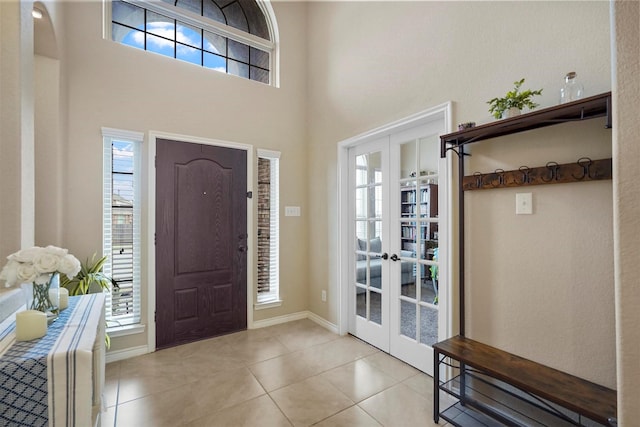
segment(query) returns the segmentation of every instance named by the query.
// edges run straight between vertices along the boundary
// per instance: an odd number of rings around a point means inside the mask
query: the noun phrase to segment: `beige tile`
[[[437,424],[433,423],[433,411],[432,401],[421,395],[404,384],[398,384],[359,403],[358,406],[360,407],[384,426],[388,427],[403,426],[432,426]]]
[[[264,395],[238,405],[215,412],[186,424],[186,427],[252,427],[256,426],[265,427],[291,427],[292,425],[277,406],[268,395]]]
[[[157,359],[144,357],[132,359],[123,362],[119,387],[119,404],[152,394],[169,390],[197,380],[198,379],[189,374],[179,361],[166,361],[162,362]]]
[[[304,349],[333,340],[340,338],[340,336],[316,324],[311,324],[306,323],[296,326],[298,327],[293,326],[277,333],[278,340],[287,347],[290,351],[294,351]]]
[[[379,351],[374,347],[367,344],[350,336],[346,336],[334,340],[311,347],[301,351],[301,357],[310,365],[316,367],[322,372],[375,353]]]
[[[246,368],[242,368],[217,374],[195,382],[118,405],[117,422],[117,427],[138,426],[177,426],[197,419],[218,410],[233,406],[264,394],[264,390]]]
[[[256,329],[250,329],[243,331],[227,335],[220,337],[220,340],[227,344],[233,345],[233,344],[253,341],[257,340],[261,340],[275,336],[275,331],[270,328],[258,328]]]
[[[352,401],[327,381],[319,376],[315,376],[298,383],[293,384],[275,391],[270,394],[273,399],[288,419],[292,422],[294,426],[308,426],[331,416],[354,404]]]
[[[246,363],[251,364],[266,360],[288,353],[289,351],[276,337],[266,337],[261,339],[251,339],[238,341],[231,344],[231,346],[237,357]]]
[[[109,407],[113,406],[117,404],[118,391],[118,387],[119,381],[116,377],[115,379],[109,378],[105,379],[103,395],[104,403],[105,407]]]
[[[359,402],[398,383],[397,380],[362,360],[357,361],[347,364],[323,373],[321,376],[327,380],[339,390],[355,402]]]
[[[224,372],[244,367],[244,362],[238,358],[230,346],[212,342],[199,342],[160,351],[146,355],[122,361],[120,368],[119,402],[122,403],[151,394],[169,390],[220,372]]]
[[[105,369],[105,379],[115,379],[119,378],[120,372],[120,363],[118,360],[117,362],[113,362],[106,364]]]
[[[300,332],[307,329],[312,329],[320,326],[308,319],[302,319],[294,321],[287,322],[263,328],[264,329],[270,332],[273,336],[285,333],[294,332]]]
[[[295,352],[280,356],[248,366],[249,368],[264,388],[268,391],[272,391],[285,386],[298,382],[321,372],[318,368],[310,365],[301,358],[299,352]]]
[[[403,383],[427,398],[431,399],[433,396],[433,378],[426,374],[422,372],[403,381]]]
[[[345,410],[314,425],[314,427],[343,427],[347,426],[352,427],[379,427],[382,425],[360,408],[357,406],[353,406]]]
[[[404,380],[421,372],[420,371],[405,363],[383,352],[378,352],[374,354],[363,358],[363,360],[385,373],[400,381]]]

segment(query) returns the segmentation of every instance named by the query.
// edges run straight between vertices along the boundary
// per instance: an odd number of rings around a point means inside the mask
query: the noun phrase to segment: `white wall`
[[[311,225],[310,236],[314,250],[310,266],[312,281],[309,290],[311,310],[335,323],[337,316],[337,275],[335,255],[337,251],[337,142],[451,99],[454,103],[454,123],[470,121],[481,123],[493,120],[488,113],[486,101],[509,91],[514,81],[525,77],[525,88],[545,88],[538,102],[543,106],[556,105],[563,78],[568,71],[576,71],[589,96],[611,90],[609,13],[608,2],[316,2],[309,4],[309,155]],[[471,335],[494,344],[610,386],[615,386],[611,181],[603,184],[574,184],[533,190],[537,213],[527,220],[538,223],[541,229],[533,235],[514,214],[514,196],[511,190],[469,196],[473,214],[471,250],[474,289],[479,298],[470,309],[474,321]],[[518,146],[506,153],[505,164],[538,166],[550,160],[573,161],[584,155],[610,157],[611,133],[596,123],[578,131],[568,124],[541,133],[549,142],[527,139],[528,149]],[[540,263],[524,260],[524,266],[537,273],[536,265],[548,271],[548,276],[524,277],[520,288],[512,285],[518,271],[500,271],[494,282],[489,279],[505,263],[512,264],[522,241],[532,242],[529,250],[540,257]],[[593,203],[598,208],[583,216],[581,212],[572,213],[573,206],[561,206],[571,195],[575,204]],[[575,130],[590,140],[585,150],[564,142],[571,139]],[[553,239],[550,259],[546,259],[547,245],[540,237],[561,229],[567,232]],[[556,327],[554,331],[541,330],[531,324],[532,316]],[[598,233],[567,242],[576,230],[596,229]],[[320,302],[320,289],[329,288],[329,303]],[[597,308],[592,319],[582,304]],[[486,251],[496,257],[489,262],[481,256]],[[554,298],[552,305],[545,305],[544,295]],[[486,226],[474,222],[481,218],[489,220]],[[526,311],[534,300],[537,310]],[[524,299],[523,291],[536,293]],[[551,145],[567,146],[549,151]],[[476,161],[477,168],[488,166]],[[574,335],[578,341],[564,339]]]
[[[83,259],[101,248],[102,202],[101,198],[102,160],[101,126],[145,132],[152,130],[250,144],[255,147],[281,151],[281,204],[301,206],[303,217],[283,217],[281,225],[281,255],[284,262],[281,275],[281,294],[284,304],[278,308],[258,311],[254,314],[255,320],[302,311],[307,308],[307,218],[305,116],[306,86],[305,38],[306,5],[302,3],[274,3],[274,10],[277,17],[281,40],[281,87],[277,88],[238,78],[115,43],[102,38],[102,2],[63,3],[64,20],[74,24],[56,28],[64,51],[62,59],[63,76],[68,105],[64,192],[64,213],[65,247]],[[146,337],[139,335],[113,339],[112,350],[146,345]],[[147,293],[143,291],[143,307],[146,308]],[[145,274],[143,278],[143,288],[149,285]],[[143,203],[143,215],[150,207]],[[149,247],[144,247],[144,253],[154,250]],[[152,163],[145,157],[146,166]]]
[[[24,2],[0,2],[0,160],[2,164],[2,176],[0,186],[0,260],[24,246],[34,245],[34,171],[33,52],[33,24],[31,14],[31,2]]]

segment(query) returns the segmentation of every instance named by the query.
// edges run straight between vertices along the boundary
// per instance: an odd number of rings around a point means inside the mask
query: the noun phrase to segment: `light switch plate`
[[[301,213],[300,208],[299,206],[285,206],[285,216],[300,216]]]
[[[523,214],[532,214],[533,207],[532,206],[532,193],[516,193],[516,214],[520,215]]]

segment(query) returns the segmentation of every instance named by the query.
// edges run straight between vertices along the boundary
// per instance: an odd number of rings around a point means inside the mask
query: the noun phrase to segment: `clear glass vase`
[[[52,273],[47,283],[42,284],[32,283],[25,283],[21,285],[26,301],[26,305],[27,309],[36,310],[43,312],[47,315],[47,320],[49,325],[56,320],[59,314],[59,273]]]
[[[566,74],[564,84],[561,88],[560,93],[560,104],[575,101],[582,98],[584,93],[584,88],[582,84],[577,81],[577,74],[574,72],[570,72]]]

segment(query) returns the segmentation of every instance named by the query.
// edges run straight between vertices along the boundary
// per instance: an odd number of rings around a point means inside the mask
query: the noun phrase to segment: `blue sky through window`
[[[144,28],[132,29],[122,40],[123,44],[142,49],[145,49],[145,36],[146,38],[146,50],[166,56],[178,59],[226,73],[226,58],[211,53],[221,53],[211,41],[204,39],[204,52],[202,52],[203,42],[201,31],[178,21],[177,26],[170,22],[147,22],[147,33],[144,32]]]
[[[133,157],[133,143],[128,141],[122,141],[112,140],[112,183],[113,187],[112,192],[123,199],[114,202],[119,205],[128,203],[133,204],[133,175],[134,170]]]

